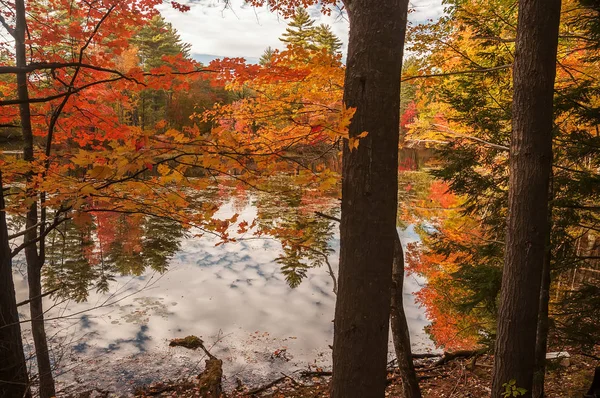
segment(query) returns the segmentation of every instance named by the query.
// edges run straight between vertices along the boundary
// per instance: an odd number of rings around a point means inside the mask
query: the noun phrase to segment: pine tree
[[[315,29],[313,26],[315,22],[304,8],[297,8],[295,15],[289,23],[288,26],[280,39],[282,42],[289,46],[300,46],[309,49],[315,49],[314,39],[315,35]]]
[[[165,63],[161,58],[165,55],[177,55],[181,53],[185,58],[189,58],[191,45],[187,43],[183,43],[177,32],[173,27],[171,23],[166,22],[162,16],[158,15],[151,20],[151,23],[141,28],[130,43],[134,45],[138,48],[138,57],[143,68],[147,70],[161,66]]]
[[[158,15],[153,18],[149,24],[141,28],[130,43],[138,48],[137,54],[139,59],[140,65],[146,71],[162,66],[166,62],[161,58],[166,55],[171,56],[182,54],[184,58],[189,58],[191,45],[187,43],[183,43],[171,23],[166,22],[162,16]],[[166,108],[168,107],[172,94],[163,90],[153,90],[149,89],[140,93],[138,108],[133,116],[133,123],[143,128],[148,128],[166,117]]]
[[[322,24],[314,29],[315,35],[315,44],[318,49],[326,48],[330,54],[334,54],[339,53],[342,46],[342,42],[332,31],[329,25]]]
[[[263,66],[266,66],[270,64],[273,56],[274,52],[273,48],[269,46],[270,47],[267,47],[262,55],[259,60],[259,64]]]

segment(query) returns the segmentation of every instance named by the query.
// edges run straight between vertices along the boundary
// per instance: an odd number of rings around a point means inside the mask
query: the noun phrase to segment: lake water
[[[83,289],[90,291],[86,302],[46,297],[47,330],[56,367],[58,390],[64,393],[96,388],[128,395],[136,386],[160,380],[194,377],[204,367],[203,352],[168,347],[169,339],[191,335],[200,336],[213,355],[223,360],[226,384],[232,385],[238,377],[245,383],[258,384],[310,366],[327,368],[330,364],[335,297],[327,267],[310,268],[301,284],[295,288],[290,288],[275,259],[283,253],[280,241],[265,236],[216,246],[218,239],[208,236],[196,237],[193,232],[172,231],[150,224],[131,234],[142,234],[137,247],[120,236],[111,237],[110,247],[135,247],[141,260],[155,265],[130,272],[136,264],[128,264],[129,272],[116,273],[105,281],[108,292],[96,292],[99,272],[94,273],[95,282],[83,282]],[[434,347],[423,329],[428,323],[423,310],[416,305],[412,293],[418,290],[423,281],[408,275],[404,285],[404,301],[414,352],[432,351]],[[78,275],[86,275],[92,266],[86,262],[76,263],[72,254],[70,273],[65,273],[65,260],[56,261],[58,271],[49,274],[46,290]],[[17,258],[14,275],[18,301],[26,299],[27,289],[22,258]],[[339,234],[335,231],[328,243],[333,251],[328,258],[337,274]],[[240,212],[239,220],[251,223],[258,213],[256,207],[247,204]],[[419,238],[410,228],[400,234],[404,245]],[[220,215],[233,214],[235,205],[228,203],[219,210]],[[158,231],[166,241],[150,237],[149,232]],[[68,241],[70,251],[80,250],[73,241]],[[28,307],[20,307],[24,319],[28,319]],[[102,232],[98,228],[91,236],[97,241]],[[155,259],[164,255],[164,265]],[[31,350],[31,339],[26,337],[26,343]],[[119,260],[118,253],[113,255],[113,262]],[[131,224],[124,229],[140,227]],[[390,344],[390,357],[395,356]]]

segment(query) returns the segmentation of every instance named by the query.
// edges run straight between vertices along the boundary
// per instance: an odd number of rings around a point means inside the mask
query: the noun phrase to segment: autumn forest
[[[443,0],[436,18],[419,19],[413,14],[428,4],[403,0],[214,0],[0,0],[0,397],[333,397],[337,398],[430,397],[600,397],[600,0]],[[257,58],[214,56],[202,63],[169,18],[211,7],[233,15],[242,10],[263,11],[276,17],[286,30]],[[322,21],[334,21],[348,28],[346,37]]]

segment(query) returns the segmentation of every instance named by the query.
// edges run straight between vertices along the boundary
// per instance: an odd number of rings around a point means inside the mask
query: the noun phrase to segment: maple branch
[[[94,187],[95,190],[98,190],[106,188],[112,185],[128,181],[133,179],[142,174],[148,170],[148,168],[144,167],[144,168],[137,171],[131,175],[122,178],[117,180],[112,180],[108,181],[101,185],[97,187]],[[173,159],[167,159],[169,160],[160,161],[156,163],[157,165]]]
[[[132,77],[123,74],[117,71],[112,72],[120,76],[113,78],[100,80],[88,83],[78,88],[74,88],[69,92],[65,92],[45,97],[34,98],[30,98],[27,100],[6,100],[0,101],[0,106],[19,105],[25,103],[40,103],[47,102],[77,93],[90,87],[100,84],[110,83],[124,79],[126,79],[141,85],[146,86],[146,84]],[[157,74],[149,73],[144,73],[143,76],[158,77],[163,77],[169,75],[187,75],[196,73],[211,72],[216,72],[212,70],[203,69],[199,70],[196,70],[184,72],[177,72]],[[104,71],[108,72],[111,70],[106,70]],[[1,70],[4,67],[0,67]]]
[[[403,82],[421,78],[440,77],[451,76],[455,75],[468,74],[487,73],[488,72],[510,68],[513,64],[504,64],[506,65],[495,66],[497,67],[484,68],[468,70],[448,72],[444,73],[419,75],[413,76],[408,76],[401,79],[401,82]]]
[[[53,70],[72,67],[90,69],[102,72],[112,73],[120,76],[128,80],[134,81],[139,84],[143,84],[142,83],[133,78],[128,76],[117,70],[79,62],[67,62],[63,63],[57,62],[50,63],[46,62],[41,62],[37,63],[32,63],[25,66],[0,66],[0,74],[5,74],[28,73],[39,70],[44,70],[46,69]]]
[[[124,79],[121,77],[115,77],[117,78],[105,79],[94,82],[89,83],[77,88],[75,88],[70,92],[66,92],[48,96],[47,97],[31,98],[24,100],[8,100],[0,101],[0,106],[14,105],[18,105],[26,103],[38,103],[47,102],[77,93],[90,87],[100,84],[115,82]]]
[[[0,74],[13,74],[26,72],[29,73],[35,71],[48,69],[53,70],[72,67],[88,69],[115,74],[141,85],[146,85],[142,82],[117,70],[80,62],[39,62],[37,63],[32,63],[28,65],[20,67],[16,66],[0,66]],[[216,73],[216,70],[206,69],[194,69],[194,70],[183,72],[175,71],[167,73],[159,73],[145,72],[141,74],[142,76],[157,77],[163,77],[169,75],[187,75],[197,73],[207,72]]]

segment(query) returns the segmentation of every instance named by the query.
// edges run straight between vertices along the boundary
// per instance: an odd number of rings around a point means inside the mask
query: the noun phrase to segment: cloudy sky
[[[191,44],[193,57],[205,63],[216,57],[244,57],[251,62],[255,62],[269,45],[274,48],[283,48],[282,43],[278,39],[285,30],[287,21],[265,8],[256,8],[245,5],[243,0],[231,0],[230,8],[224,8],[224,0],[201,0],[190,4],[191,10],[184,14],[174,9],[169,5],[160,6],[160,12],[178,31],[183,41]],[[411,0],[411,6],[416,11],[409,15],[409,20],[415,23],[437,18],[441,15],[443,8],[440,0]],[[329,24],[336,35],[347,45],[348,35],[348,23],[344,16],[334,13],[330,16],[321,15],[315,7],[308,10],[318,24],[323,23]]]

